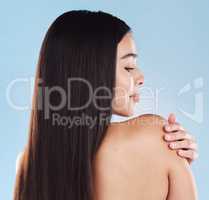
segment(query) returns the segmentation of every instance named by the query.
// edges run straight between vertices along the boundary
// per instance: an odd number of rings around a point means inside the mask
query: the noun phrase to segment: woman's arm
[[[174,149],[173,151],[167,148],[164,148],[164,150],[160,156],[159,154],[160,158],[161,156],[165,157],[161,159],[163,159],[165,163],[165,167],[168,168],[168,173],[169,189],[168,193],[167,200],[197,200],[197,191],[195,181],[191,170],[186,158],[182,158],[178,156],[178,151],[173,148]],[[164,135],[164,128],[163,124],[166,123],[166,119],[162,117],[157,115],[153,115],[153,119],[151,121],[155,120],[158,121],[159,119],[159,123],[156,123],[156,125],[151,127],[155,129],[158,133],[156,134],[161,136],[161,141],[163,141]],[[162,143],[162,149],[164,145]]]
[[[138,139],[142,141],[144,137],[147,140],[143,140],[149,142],[144,143],[144,149],[146,150],[149,145],[149,155],[156,155],[153,157],[157,157],[159,162],[163,164],[162,166],[166,172],[168,177],[168,189],[167,200],[197,200],[197,191],[194,178],[191,170],[189,164],[186,159],[179,156],[176,150],[171,150],[163,140],[164,136],[164,125],[168,122],[164,118],[158,115],[147,114],[140,117],[136,118],[136,123],[131,123],[135,125],[133,127],[136,131],[140,133]],[[157,162],[155,164],[153,160],[153,166],[157,166]]]
[[[167,200],[196,200],[198,199],[197,194],[197,192],[194,178],[192,173],[188,162],[184,158],[180,158],[175,154],[176,155],[171,155],[171,159],[170,160],[168,173],[169,181],[169,191],[168,195]]]
[[[163,126],[167,121],[158,115],[146,114],[137,117],[124,122],[116,123],[111,123],[106,136],[102,144],[95,160],[95,180],[97,199],[135,199],[141,199],[158,200],[162,199],[173,200],[196,200],[197,198],[196,190],[193,177],[188,163],[185,159],[178,156],[175,150],[173,151],[169,149],[163,138],[164,135]]]

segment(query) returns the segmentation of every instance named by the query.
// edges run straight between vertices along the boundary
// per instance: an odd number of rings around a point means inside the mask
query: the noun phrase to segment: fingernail
[[[183,152],[180,150],[178,152],[181,156]]]
[[[170,143],[169,145],[172,149],[173,147],[174,149],[175,145],[174,143]]]
[[[171,130],[171,127],[169,125],[165,128],[169,131]]]

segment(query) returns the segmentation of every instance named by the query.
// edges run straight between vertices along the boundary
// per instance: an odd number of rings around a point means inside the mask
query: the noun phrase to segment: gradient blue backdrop
[[[0,143],[0,200],[11,200],[15,175],[15,164],[17,156],[22,149],[27,140],[30,111],[26,110],[21,111],[13,109],[10,105],[7,99],[6,94],[9,84],[14,80],[18,78],[25,78],[25,83],[16,84],[13,88],[10,96],[15,103],[19,105],[28,105],[30,101],[31,89],[30,91],[31,84],[27,80],[34,77],[40,46],[47,29],[54,19],[65,11],[76,9],[82,9],[101,10],[109,12],[124,19],[133,29],[139,53],[139,65],[145,76],[145,87],[151,88],[153,92],[162,88],[158,96],[157,109],[152,109],[152,102],[146,100],[137,105],[136,110],[136,114],[151,112],[159,114],[167,117],[170,112],[174,112],[179,122],[195,136],[199,145],[200,158],[191,165],[197,182],[199,196],[201,200],[208,199],[209,193],[208,187],[209,183],[209,170],[208,145],[209,135],[208,131],[209,127],[208,87],[209,77],[209,1],[205,0],[196,1],[192,0],[176,0],[171,1],[161,0],[157,1],[151,0],[132,1],[106,0],[43,1],[39,0],[33,1],[24,1],[2,1],[0,9],[0,53],[1,57],[0,62],[1,71],[0,76],[0,103],[1,117],[0,122],[1,126]],[[195,113],[200,116],[195,120],[180,111],[180,108],[189,113]],[[195,106],[195,97],[199,96],[204,101],[197,101]],[[201,80],[196,89],[194,82],[196,80]],[[178,92],[183,88],[185,92],[178,97]],[[113,120],[122,120],[124,119],[114,116]],[[200,110],[203,105],[203,112]],[[203,120],[200,120],[202,114]]]

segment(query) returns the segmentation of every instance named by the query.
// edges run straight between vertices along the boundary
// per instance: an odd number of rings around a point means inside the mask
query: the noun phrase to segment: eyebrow
[[[129,57],[134,57],[134,58],[138,57],[138,55],[134,53],[127,53],[129,54],[125,54],[125,55],[121,57],[121,59],[125,59]]]

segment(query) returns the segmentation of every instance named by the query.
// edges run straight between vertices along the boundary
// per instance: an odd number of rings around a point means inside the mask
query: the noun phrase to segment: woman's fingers
[[[179,131],[170,133],[166,133],[164,136],[165,140],[168,141],[174,141],[186,139],[190,140],[195,141],[195,139],[192,135],[187,133],[187,132],[181,130]]]
[[[168,122],[172,124],[174,124],[176,121],[176,117],[174,113],[170,113],[168,117]]]
[[[197,148],[197,143],[194,141],[189,139],[185,139],[181,141],[177,141],[169,143],[169,147],[173,149],[190,149],[197,150],[198,146]]]
[[[169,147],[174,150],[177,150],[179,156],[180,156],[187,159],[189,163],[190,163],[195,160],[198,156],[197,149],[198,151],[198,147],[194,137],[190,134],[175,120],[175,116],[170,115],[169,117],[170,123],[166,124],[164,127],[164,131],[166,132],[164,136],[164,139],[169,143]]]
[[[164,127],[165,131],[168,132],[179,131],[180,130],[185,131],[185,130],[179,123],[175,122],[174,124],[166,124]]]
[[[178,150],[177,152],[179,156],[189,159],[189,163],[190,162],[198,158],[199,156],[197,152],[193,150]]]

